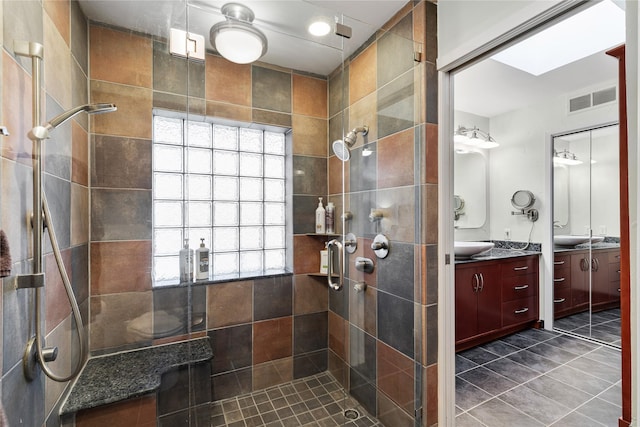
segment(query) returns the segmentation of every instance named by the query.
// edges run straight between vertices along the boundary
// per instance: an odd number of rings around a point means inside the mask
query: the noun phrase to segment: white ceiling
[[[288,68],[327,76],[347,57],[359,47],[392,16],[406,4],[406,0],[237,0],[253,10],[256,16],[254,24],[266,34],[270,47],[261,61]],[[537,77],[490,59],[485,60],[454,75],[455,109],[487,117],[491,117],[535,103],[545,98],[578,91],[585,88],[616,80],[617,63],[614,59],[602,52]],[[91,20],[156,36],[167,37],[170,26],[203,35],[207,41],[207,48],[211,49],[208,39],[210,26],[225,19],[220,13],[221,6],[230,0],[95,0],[79,0],[82,9]],[[352,39],[346,39],[333,34],[320,38],[309,35],[305,27],[317,15],[337,19],[354,29]]]
[[[350,0],[346,1],[310,0],[239,0],[239,2],[252,9],[255,15],[254,25],[266,34],[269,46],[268,52],[260,61],[292,69],[324,75],[330,74],[346,57],[360,46],[392,16],[406,4],[407,0]],[[79,0],[82,9],[90,20],[166,38],[171,27],[203,35],[207,41],[207,49],[213,49],[208,41],[210,26],[225,19],[220,12],[221,7],[232,0],[128,0]],[[336,19],[353,29],[352,39],[348,39],[332,34],[322,37],[311,36],[306,29],[313,17],[326,17],[332,21]]]

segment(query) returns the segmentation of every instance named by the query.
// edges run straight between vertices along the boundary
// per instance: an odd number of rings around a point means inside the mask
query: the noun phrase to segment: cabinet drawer
[[[611,251],[613,252],[609,252],[609,262],[611,263],[616,262],[620,262],[621,258],[620,257],[620,252],[618,251]]]
[[[571,283],[570,276],[571,271],[570,266],[560,268],[556,268],[554,272],[553,280],[554,286],[554,290],[557,291],[570,288]]]
[[[534,273],[529,273],[531,274],[503,278],[502,283],[502,301],[509,301],[530,296],[537,295],[538,282],[537,280],[538,276]]]
[[[554,271],[570,266],[570,259],[569,255],[555,255],[553,263],[554,267]]]
[[[619,281],[620,279],[620,264],[619,262],[617,263],[610,263],[609,266],[609,281]]]
[[[503,326],[504,327],[536,319],[538,318],[538,300],[537,296],[530,296],[532,297],[518,299],[513,301],[506,302],[502,304]]]
[[[570,288],[557,291],[557,289],[554,293],[554,311],[555,313],[563,311],[571,307],[571,289]]]
[[[538,271],[538,256],[530,256],[528,257],[519,258],[516,260],[502,263],[502,278],[507,277],[530,274]]]

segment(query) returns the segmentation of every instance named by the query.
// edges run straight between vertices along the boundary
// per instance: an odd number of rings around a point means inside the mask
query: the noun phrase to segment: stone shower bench
[[[212,351],[208,337],[198,339],[162,345],[121,353],[90,358],[83,369],[60,410],[60,416],[73,414],[79,411],[143,396],[157,391],[160,387],[162,374],[172,369],[193,363],[206,362],[213,357]]]

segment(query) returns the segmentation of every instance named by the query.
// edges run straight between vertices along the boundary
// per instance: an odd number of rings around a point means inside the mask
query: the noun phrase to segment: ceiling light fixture
[[[488,132],[485,132],[474,126],[473,128],[468,128],[460,125],[454,133],[454,143],[459,146],[466,146],[470,148],[474,148],[491,149],[499,146],[499,145]]]
[[[317,19],[308,26],[308,32],[312,35],[321,37],[327,35],[331,30],[331,26],[326,20],[322,19]]]
[[[570,165],[578,165],[584,163],[579,160],[575,154],[571,152],[566,149],[559,152],[554,149],[553,160],[554,164]]]
[[[252,23],[255,17],[253,11],[244,5],[236,3],[227,3],[221,7],[221,13],[225,16],[226,21],[219,22],[213,25],[210,30],[210,41],[212,45],[222,56],[230,61],[240,64],[252,63],[260,58],[266,53],[268,44],[266,36],[258,29],[254,27]]]
[[[610,0],[606,0],[596,3],[590,7],[490,57],[495,60],[533,75],[537,76],[625,42],[625,12]]]

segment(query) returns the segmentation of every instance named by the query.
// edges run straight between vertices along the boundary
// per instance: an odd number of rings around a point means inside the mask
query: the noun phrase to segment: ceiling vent
[[[617,95],[616,86],[596,91],[587,94],[574,97],[569,99],[569,113],[573,113],[616,101]]]

